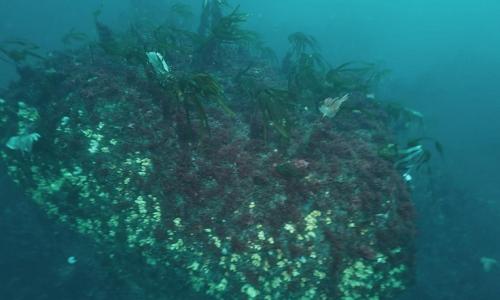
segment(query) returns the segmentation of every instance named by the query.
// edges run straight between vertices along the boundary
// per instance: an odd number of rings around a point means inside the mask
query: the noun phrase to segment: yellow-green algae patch
[[[357,260],[352,262],[342,271],[339,286],[342,300],[356,300],[367,299],[374,300],[383,299],[384,293],[388,290],[404,290],[405,288],[403,275],[406,271],[406,265],[400,265],[388,270],[379,268],[380,265],[387,263],[387,258],[383,254],[379,254],[376,260],[372,261],[362,260]]]

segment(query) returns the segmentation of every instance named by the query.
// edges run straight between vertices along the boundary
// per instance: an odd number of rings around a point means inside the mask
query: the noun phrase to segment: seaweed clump
[[[382,105],[366,97],[367,81],[350,84],[364,76],[335,77],[310,49],[315,49],[313,38],[302,34],[292,35],[291,69],[281,70],[253,50],[262,46],[258,41],[237,45],[233,42],[249,38],[238,29],[243,20],[236,8],[214,19],[205,35],[175,31],[167,25],[155,28],[148,34],[131,30],[117,35],[97,21],[99,40],[86,47],[54,55],[33,68],[35,75],[14,83],[1,95],[0,106],[0,134],[3,144],[26,128],[41,135],[27,152],[2,146],[0,153],[11,177],[48,215],[96,241],[102,248],[105,259],[116,277],[147,288],[149,299],[167,298],[180,299],[161,281],[174,277],[188,284],[190,292],[218,299],[386,299],[404,290],[412,281],[414,221],[409,189],[391,157],[380,155],[380,149],[394,141],[389,112]],[[343,97],[346,92],[350,96],[326,119],[319,109],[325,97]],[[58,79],[58,84],[48,84],[47,69]],[[304,72],[313,72],[312,83],[304,82]],[[222,59],[227,63],[213,65],[212,59]],[[164,46],[175,41],[176,49]],[[347,72],[343,67],[335,69],[337,73]],[[199,47],[211,50],[202,54]],[[233,25],[221,27],[226,21]]]

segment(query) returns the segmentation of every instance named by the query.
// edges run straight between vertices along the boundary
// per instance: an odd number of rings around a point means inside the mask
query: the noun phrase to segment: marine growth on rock
[[[366,86],[356,85],[352,74],[343,81],[342,89],[336,90],[319,69],[308,70],[318,75],[307,79],[317,81],[289,88],[290,80],[297,81],[273,63],[260,44],[239,28],[242,19],[236,9],[230,15],[211,19],[229,24],[225,31],[213,24],[222,36],[210,37],[210,57],[196,58],[200,53],[193,33],[162,27],[150,34],[130,30],[103,40],[46,58],[1,94],[0,117],[1,156],[13,181],[53,219],[94,240],[100,248],[113,276],[134,285],[145,287],[148,299],[188,299],[194,295],[212,299],[388,299],[405,289],[412,282],[414,222],[409,190],[391,156],[379,156],[380,149],[395,142],[388,115],[383,105],[372,99],[366,100]],[[170,277],[187,285],[186,296],[173,295],[166,282]],[[158,76],[167,73],[170,79],[161,81]],[[143,45],[155,51],[145,53]],[[337,68],[336,82],[342,78]]]

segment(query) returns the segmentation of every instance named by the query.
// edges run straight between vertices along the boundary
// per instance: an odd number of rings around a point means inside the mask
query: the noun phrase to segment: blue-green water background
[[[485,273],[480,263],[480,257],[491,257],[500,261],[500,74],[500,2],[489,0],[478,1],[424,0],[397,1],[393,0],[308,0],[240,0],[242,10],[251,14],[249,27],[257,31],[281,56],[288,46],[286,37],[290,32],[301,31],[314,35],[319,41],[323,55],[334,65],[353,60],[377,62],[392,71],[380,88],[379,97],[400,102],[423,113],[426,121],[426,133],[440,140],[445,147],[445,160],[439,163],[439,173],[434,180],[432,193],[423,191],[414,195],[418,211],[417,276],[416,286],[408,291],[401,299],[500,299],[500,267]],[[0,299],[88,299],[85,292],[101,290],[92,297],[99,299],[138,299],[110,283],[106,281],[106,273],[92,262],[96,251],[88,241],[80,239],[49,221],[20,195],[5,176],[0,174]],[[36,0],[0,0],[0,39],[23,38],[37,43],[46,51],[62,49],[61,37],[72,27],[95,36],[92,14],[101,1]],[[145,15],[161,20],[164,9],[175,1],[148,0],[144,1],[105,0],[103,19],[115,29],[124,28],[132,18]],[[0,61],[0,87],[5,87],[15,76],[15,69]],[[74,254],[80,260],[70,267],[65,258]],[[199,8],[201,1],[186,1]]]

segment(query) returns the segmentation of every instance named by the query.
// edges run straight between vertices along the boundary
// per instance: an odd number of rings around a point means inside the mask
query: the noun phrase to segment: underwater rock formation
[[[405,289],[412,281],[414,222],[409,190],[393,160],[379,155],[379,150],[394,141],[388,122],[389,117],[383,106],[353,90],[334,118],[323,118],[318,108],[306,110],[296,102],[297,111],[289,120],[290,126],[285,137],[279,130],[267,132],[276,125],[268,105],[259,115],[259,109],[251,105],[254,94],[242,92],[231,80],[240,75],[247,61],[235,59],[231,66],[210,71],[212,75],[190,75],[193,70],[177,68],[169,74],[171,81],[155,84],[147,62],[136,65],[104,53],[92,55],[82,50],[53,56],[6,90],[0,103],[0,135],[2,143],[26,128],[41,135],[30,151],[19,151],[3,146],[0,153],[11,177],[49,216],[91,238],[101,247],[103,260],[117,277],[147,288],[151,299],[178,299],[161,280],[173,276],[203,297],[220,299],[387,299]],[[285,86],[283,76],[264,60],[247,68],[245,77],[279,88]],[[223,89],[225,101],[234,113],[225,113],[227,109],[205,99],[217,94]],[[277,95],[277,91],[256,86],[251,91],[261,90],[261,95]],[[179,57],[169,56],[169,63],[179,61]],[[193,94],[203,91],[199,99]]]

